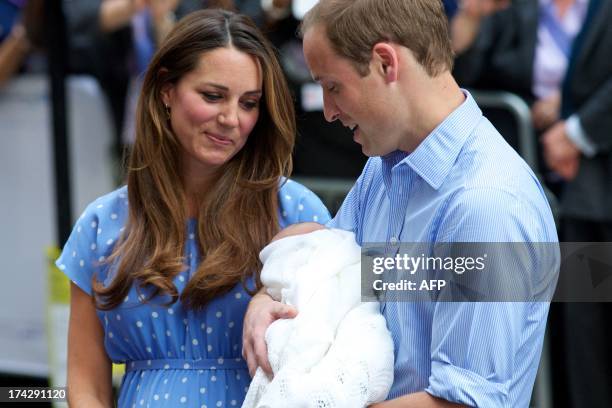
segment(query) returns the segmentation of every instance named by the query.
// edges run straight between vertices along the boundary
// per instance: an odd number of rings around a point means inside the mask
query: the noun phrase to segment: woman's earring
[[[165,104],[166,115],[167,119],[170,119],[170,108],[168,104]]]

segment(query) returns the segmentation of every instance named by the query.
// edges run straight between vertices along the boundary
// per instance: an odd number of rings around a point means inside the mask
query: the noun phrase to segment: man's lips
[[[341,120],[343,126],[348,128],[349,129],[354,132],[359,126],[358,124],[354,123],[352,123],[348,121]]]
[[[360,130],[358,125],[356,125],[356,126],[352,128],[353,136],[353,140],[358,143],[359,143],[358,138],[360,134]]]

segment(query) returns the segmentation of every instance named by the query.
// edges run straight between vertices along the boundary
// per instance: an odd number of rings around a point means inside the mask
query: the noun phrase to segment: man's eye
[[[338,89],[336,84],[331,84],[327,86],[327,91],[330,92],[334,93],[337,92],[337,88]]]

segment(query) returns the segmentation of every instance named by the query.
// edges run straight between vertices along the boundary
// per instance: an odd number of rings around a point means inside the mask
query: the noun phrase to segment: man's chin
[[[362,152],[365,156],[370,157],[383,157],[393,152],[394,150],[387,151],[380,148],[380,147],[376,148],[372,148],[368,146],[362,144],[361,149],[362,147]]]
[[[368,157],[374,157],[379,156],[378,152],[375,151],[375,149],[372,149],[368,146],[364,144],[361,144],[361,149],[363,154]]]
[[[373,157],[380,156],[380,154],[375,147],[368,143],[366,143],[366,139],[363,138],[363,136],[362,132],[357,133],[359,134],[354,134],[354,139],[353,137],[354,142],[360,145],[363,154],[368,157]]]

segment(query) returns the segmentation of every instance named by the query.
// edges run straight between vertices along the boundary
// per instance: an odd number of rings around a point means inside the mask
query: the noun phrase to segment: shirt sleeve
[[[64,247],[60,256],[56,261],[57,267],[73,282],[80,288],[88,294],[92,295],[92,277],[98,272],[100,263],[105,260],[98,257],[98,244],[97,240],[99,228],[99,218],[91,204],[83,213],[76,223]]]
[[[357,219],[359,212],[359,193],[358,195],[359,187],[357,182],[351,189],[345,198],[340,208],[334,218],[327,223],[327,227],[332,228],[336,228],[354,232],[356,231],[357,223]]]
[[[431,352],[431,373],[428,386],[425,391],[436,397],[469,406],[486,407],[508,407],[513,399],[511,392],[531,393],[532,389],[522,390],[511,390],[516,377],[529,376],[533,385],[540,357],[549,303],[535,303],[503,302],[493,303],[446,302],[437,304],[433,318]]]
[[[511,393],[531,393],[531,389],[519,390],[513,389],[516,377],[535,377],[541,352],[549,303],[530,301],[503,302],[439,302],[435,304],[433,314],[431,349],[431,373],[428,386],[425,391],[436,397],[470,406],[502,407],[509,406],[516,396]],[[501,262],[485,272],[494,274],[490,279],[494,282],[498,279],[496,271],[500,269],[518,273],[509,284],[515,285],[520,290],[529,292],[541,282],[548,288],[557,281],[548,279],[544,271],[555,272],[554,268],[546,271],[544,263],[555,260],[541,257],[538,252],[517,262],[512,253],[512,246],[517,243],[544,242],[551,238],[538,225],[545,225],[553,220],[543,220],[544,224],[537,222],[537,217],[544,217],[533,205],[509,193],[492,189],[474,189],[463,193],[452,200],[438,233],[444,242],[474,242],[493,243],[502,255]],[[503,271],[499,275],[502,283],[508,283]]]
[[[580,118],[576,115],[571,115],[566,121],[566,132],[568,137],[578,148],[586,157],[591,158],[595,156],[597,152],[597,148],[594,143],[590,141],[581,123]]]
[[[361,193],[365,190],[364,185],[372,176],[375,170],[372,164],[372,159],[368,159],[361,174],[345,198],[340,208],[334,217],[326,226],[330,228],[336,228],[341,229],[355,233],[357,242],[361,245],[362,241],[361,233],[360,229],[362,216],[361,213],[361,202],[365,203],[366,197]]]

